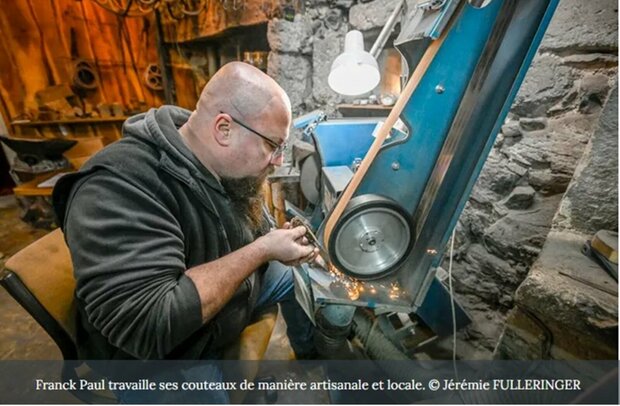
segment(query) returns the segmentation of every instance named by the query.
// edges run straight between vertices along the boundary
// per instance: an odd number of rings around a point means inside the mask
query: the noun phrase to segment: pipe
[[[385,45],[396,24],[397,19],[405,3],[405,0],[400,0],[390,15],[379,35],[371,48],[370,53],[376,60],[379,54]]]
[[[356,307],[349,305],[343,305],[329,304],[317,310],[315,317],[317,328],[315,331],[315,344],[318,352],[323,359],[356,359],[348,339],[351,331],[351,327]]]
[[[371,359],[380,360],[411,360],[391,342],[376,325],[364,311],[357,311],[353,319],[353,330],[358,338],[364,346],[366,352]]]

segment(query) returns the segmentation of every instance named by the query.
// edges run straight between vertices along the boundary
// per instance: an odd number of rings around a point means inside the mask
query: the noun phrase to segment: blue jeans
[[[258,312],[276,303],[280,303],[282,314],[287,326],[287,333],[291,346],[295,352],[297,359],[303,359],[311,357],[315,355],[314,337],[314,326],[295,298],[293,272],[292,268],[276,261],[271,261],[263,277],[262,284],[256,306],[256,311]]]

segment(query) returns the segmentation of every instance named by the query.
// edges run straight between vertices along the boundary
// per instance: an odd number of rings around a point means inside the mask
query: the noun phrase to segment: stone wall
[[[617,3],[612,0],[583,1],[577,0],[561,0],[549,28],[481,174],[457,227],[457,260],[454,267],[455,290],[474,318],[475,323],[460,335],[469,342],[463,345],[464,350],[477,350],[462,355],[466,357],[487,357],[496,345],[507,312],[513,305],[514,292],[524,279],[540,252],[562,198],[598,122],[602,108],[611,88],[617,80]],[[579,196],[595,193],[598,199],[589,203],[617,208],[617,178],[610,178],[608,187],[593,183],[569,193]],[[566,201],[564,211],[578,211],[582,213],[575,220],[593,213],[586,203],[570,204]],[[617,157],[602,164],[610,169],[617,166]],[[617,225],[617,216],[603,223]]]
[[[302,114],[318,108],[331,115],[335,114],[337,104],[347,100],[327,87],[327,79],[333,60],[343,51],[345,34],[352,29],[357,29],[366,34],[376,35],[382,27],[398,0],[375,0],[370,2],[361,0],[319,0],[312,2],[307,2],[304,12],[296,15],[293,22],[282,19],[273,19],[268,24],[268,39],[271,50],[269,58],[268,74],[276,79],[287,92],[291,98],[294,115]]]
[[[581,253],[581,249],[587,239],[601,229],[618,230],[618,203],[616,197],[618,192],[618,91],[616,86],[606,104],[595,132],[589,142],[552,223],[552,227],[541,253],[524,282],[519,287],[515,295],[515,306],[509,313],[506,325],[495,352],[496,358],[525,359],[549,358],[572,359],[618,359],[618,301],[617,282],[595,262]]]
[[[513,307],[515,290],[523,281],[540,252],[562,198],[591,137],[610,89],[617,80],[617,3],[613,0],[562,0],[488,159],[457,226],[456,254],[454,267],[455,287],[459,299],[474,318],[474,324],[459,334],[461,356],[467,358],[488,358],[496,344],[508,310]],[[304,13],[296,16],[294,21],[275,19],[269,23],[269,43],[272,51],[269,58],[269,72],[291,95],[294,113],[299,114],[319,108],[333,114],[336,105],[344,100],[327,87],[327,77],[331,63],[342,49],[346,32],[351,29],[376,33],[385,22],[397,0],[356,1],[352,0],[307,1]],[[582,219],[574,213],[591,210],[587,203],[564,200],[558,221],[577,227],[582,222],[604,221]],[[618,196],[599,183],[571,188],[570,195],[596,194],[598,203],[612,207]]]

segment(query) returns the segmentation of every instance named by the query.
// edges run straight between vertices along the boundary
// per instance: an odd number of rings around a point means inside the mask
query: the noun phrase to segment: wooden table
[[[39,187],[38,185],[61,173],[69,173],[74,171],[70,169],[63,169],[45,173],[37,176],[33,179],[17,186],[13,190],[15,196],[36,196],[49,197],[52,195],[53,187]]]

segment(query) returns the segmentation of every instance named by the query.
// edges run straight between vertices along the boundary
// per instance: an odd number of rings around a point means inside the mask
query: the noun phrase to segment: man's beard
[[[264,216],[263,212],[264,196],[263,187],[269,174],[273,173],[274,168],[270,166],[258,176],[254,177],[234,178],[222,178],[221,183],[231,200],[233,207],[242,217],[250,227],[254,234],[261,229],[264,222]]]

